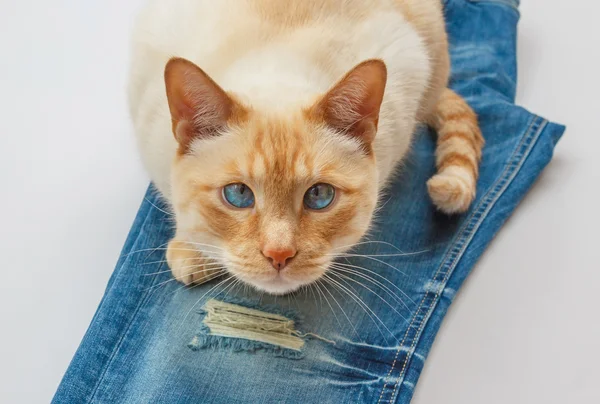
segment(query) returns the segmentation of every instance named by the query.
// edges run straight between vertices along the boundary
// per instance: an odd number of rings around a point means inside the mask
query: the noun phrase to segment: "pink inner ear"
[[[323,117],[329,126],[355,137],[359,137],[366,142],[371,142],[374,138],[377,127],[379,113],[384,94],[387,75],[385,64],[379,60],[369,60],[360,64],[353,69],[332,88],[321,100],[318,107],[322,112]]]
[[[192,107],[184,102],[182,98],[179,102],[174,102],[172,114],[172,118],[177,121],[181,121],[183,120],[192,122],[195,113]]]
[[[232,112],[234,102],[208,75],[192,62],[179,58],[173,58],[167,64],[165,70],[165,82],[168,101],[173,123],[174,134],[183,149],[187,150],[194,139],[205,137],[217,133],[225,127]]]

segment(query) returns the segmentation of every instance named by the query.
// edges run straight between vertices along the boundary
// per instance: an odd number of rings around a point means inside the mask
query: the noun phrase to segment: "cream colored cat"
[[[171,205],[176,218],[176,236],[168,245],[167,259],[175,277],[186,284],[211,279],[226,271],[256,288],[280,295],[321,278],[330,263],[332,251],[339,252],[359,241],[369,228],[379,194],[409,148],[417,122],[426,122],[438,130],[437,173],[426,185],[437,208],[447,213],[465,212],[474,197],[483,140],[474,113],[462,99],[446,87],[449,73],[448,51],[440,0],[151,0],[141,14],[135,30],[129,94],[131,112],[143,160],[156,186]]]

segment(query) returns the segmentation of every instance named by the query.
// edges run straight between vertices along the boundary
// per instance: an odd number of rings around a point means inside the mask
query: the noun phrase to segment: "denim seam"
[[[114,355],[114,351],[110,358],[108,362],[105,366],[101,376],[96,383],[92,391],[92,394],[88,402],[91,402],[95,395],[98,387],[105,374],[106,370],[112,361]],[[106,290],[99,306],[96,313],[100,313],[102,308],[105,303],[106,297],[115,287],[115,282],[113,282],[110,287],[110,289]],[[132,250],[138,243],[142,232],[140,231],[137,235],[135,240],[131,247]],[[149,216],[149,212],[147,212],[143,222],[140,228],[143,228],[148,220]],[[127,260],[126,260],[118,267],[117,272],[119,275]],[[96,319],[96,314],[92,320],[92,325]],[[121,255],[125,254],[123,252],[122,251]],[[128,252],[126,254],[129,254],[129,250]]]
[[[513,8],[516,10],[520,9],[519,8],[519,2],[516,0],[468,0],[470,4],[471,3],[496,3],[508,6]]]
[[[494,5],[505,6],[510,8],[514,11],[520,16],[519,4],[519,0],[464,0],[470,3],[488,3]],[[451,4],[452,0],[442,0],[444,8],[448,8],[452,6]]]
[[[484,197],[477,210],[467,222],[467,227],[460,233],[462,239],[457,244],[459,254],[455,256],[450,265],[447,266],[447,270],[439,288],[432,300],[430,307],[423,319],[407,354],[390,400],[390,404],[395,399],[398,385],[403,378],[407,366],[410,361],[412,353],[420,339],[421,333],[436,306],[443,291],[456,266],[481,225],[497,201],[516,177],[527,158],[540,135],[547,125],[547,121],[535,115],[517,148],[513,152],[513,157],[505,169],[504,173],[497,181],[496,185]],[[479,214],[479,219],[474,218]]]
[[[94,324],[97,317],[97,314],[101,312],[102,308],[105,303],[106,297],[110,291],[114,290],[114,281],[110,286],[105,292],[103,296],[96,312],[90,324]],[[119,275],[122,269],[125,264],[126,260],[118,267],[116,276],[120,276]],[[137,235],[133,244],[132,245],[132,249],[138,243],[141,233],[141,232]],[[148,219],[149,215],[147,214],[141,226],[143,227]],[[122,251],[120,258],[125,255]]]
[[[487,3],[491,5],[502,6],[508,7],[509,8],[517,14],[517,16],[521,16],[521,10],[519,10],[519,3],[513,0],[468,0],[472,3],[478,3],[483,4]]]
[[[396,365],[399,354],[403,347],[409,331],[413,326],[414,322],[416,319],[417,315],[420,311],[423,304],[425,300],[429,293],[425,293],[419,305],[417,310],[413,316],[409,325],[406,331],[398,349],[395,355],[393,362],[387,375],[386,376],[385,380],[389,379]],[[381,403],[385,390],[387,386],[388,382],[386,381],[382,389],[381,393],[379,397],[378,404]],[[393,395],[390,399],[390,403],[393,397]],[[395,388],[394,391],[395,393]]]
[[[151,288],[145,288],[144,293],[135,309],[127,326],[116,344],[111,355],[95,385],[91,395],[87,403],[92,403],[94,400],[99,388],[102,383],[109,368],[113,362],[122,345],[126,335],[127,335],[136,317],[139,310],[147,300],[148,294]],[[132,251],[137,245],[143,231],[140,231],[132,247]],[[150,215],[150,211],[149,209],[141,227],[142,230]],[[164,265],[162,262],[158,269],[160,271]],[[156,275],[153,280],[153,285],[157,278]],[[124,266],[126,261],[119,267],[121,268]]]
[[[430,281],[434,281],[443,273],[438,291],[425,293],[396,353],[394,360],[386,378],[390,379],[396,364],[400,351],[405,348],[407,353],[390,399],[390,403],[394,401],[399,386],[416,345],[420,339],[421,333],[436,306],[448,280],[452,274],[454,269],[489,212],[515,178],[547,123],[548,122],[539,117],[534,116],[507,164],[502,175],[498,179],[496,183],[483,198],[479,205],[462,227],[455,239],[452,246],[448,251],[445,258]],[[425,310],[425,314],[420,321],[419,327],[409,347],[404,345],[409,333],[422,310],[427,297],[431,297],[431,302]],[[386,381],[382,389],[378,403],[382,401],[386,386],[390,383]]]
[[[465,236],[462,243],[460,254],[455,256],[452,263],[447,267],[447,271],[438,290],[433,298],[428,311],[424,317],[416,334],[411,345],[411,349],[407,353],[402,370],[398,377],[394,390],[390,399],[390,404],[396,398],[397,388],[404,375],[407,366],[410,361],[412,353],[420,339],[421,333],[430,318],[449,279],[454,272],[456,266],[483,222],[495,204],[516,177],[537,141],[540,135],[546,127],[548,122],[540,117],[534,116],[528,130],[525,133],[519,145],[513,154],[513,159],[505,169],[505,174],[499,178],[495,186],[488,193],[484,198],[478,208],[467,223],[467,228],[460,234]],[[478,219],[474,219],[478,212],[482,216]]]
[[[145,305],[151,293],[149,293],[155,285],[156,279],[158,279],[158,276],[154,276],[152,285],[149,288],[145,288],[144,294],[137,305],[127,326],[121,337],[117,343],[109,361],[106,365],[104,370],[96,385],[92,396],[89,401],[90,404],[94,401],[96,394],[107,372],[115,357],[118,353],[123,343],[126,339],[127,334],[128,334],[131,327],[134,322],[141,307]],[[157,268],[159,273],[164,266],[164,263],[160,263],[162,264]]]
[[[403,366],[395,385],[394,390],[390,399],[390,403],[394,401],[400,382],[403,378],[406,368],[412,357],[412,352],[420,339],[422,331],[431,316],[448,281],[460,259],[493,206],[512,182],[518,173],[547,123],[548,122],[538,117],[534,116],[521,141],[513,153],[513,157],[507,166],[503,175],[498,179],[496,184],[485,196],[477,209],[471,216],[459,234],[460,238],[448,257],[452,262],[448,265],[442,264],[432,279],[435,280],[446,265],[446,272],[439,288],[432,299],[431,304],[416,333],[404,361]],[[477,220],[476,216],[480,216]]]

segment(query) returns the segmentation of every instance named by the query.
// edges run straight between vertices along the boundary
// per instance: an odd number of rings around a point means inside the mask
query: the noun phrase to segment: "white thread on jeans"
[[[527,129],[522,136],[520,141],[511,154],[511,157],[506,165],[504,170],[493,186],[483,198],[477,208],[466,221],[460,232],[461,236],[456,241],[447,256],[450,258],[457,247],[462,250],[455,253],[442,280],[440,289],[435,294],[433,304],[429,306],[430,314],[432,309],[439,299],[449,278],[453,272],[453,269],[462,256],[473,237],[493,206],[512,182],[518,173],[547,125],[548,121],[534,115]],[[428,323],[423,319],[408,350],[389,402],[392,403],[395,398],[400,381],[404,374],[412,352],[420,338],[423,327]],[[392,373],[405,340],[416,318],[420,311],[425,299],[430,292],[426,292],[407,329],[387,376],[378,401],[380,403]],[[446,260],[437,269],[432,279],[436,278],[444,268]],[[481,212],[480,218],[474,220],[474,217]]]
[[[304,346],[305,342],[304,338],[312,337],[335,345],[335,342],[313,333],[303,333],[295,329],[295,322],[287,317],[213,299],[209,299],[204,306],[206,313],[203,323],[209,328],[211,335],[257,341],[266,343],[297,351],[301,350]]]

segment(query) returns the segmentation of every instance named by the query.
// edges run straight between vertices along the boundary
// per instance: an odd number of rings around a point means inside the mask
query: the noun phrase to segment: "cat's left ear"
[[[231,122],[242,119],[246,113],[246,109],[231,97],[201,69],[193,63],[185,59],[179,58],[172,58],[167,64],[164,72],[168,103],[172,119],[172,127],[174,135],[180,146],[180,151],[184,153],[189,150],[191,143],[196,139],[206,138],[221,133]]]
[[[384,94],[387,77],[387,70],[383,61],[378,59],[363,61],[351,70],[320,99],[309,111],[316,118],[324,121],[327,125],[335,130],[358,139],[366,145],[370,145],[376,134],[380,109]]]

